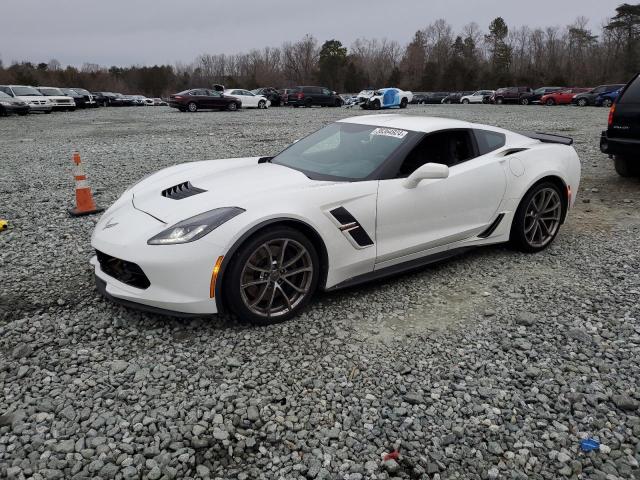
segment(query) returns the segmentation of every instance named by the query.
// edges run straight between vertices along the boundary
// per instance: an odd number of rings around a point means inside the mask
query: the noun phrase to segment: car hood
[[[134,207],[168,224],[172,224],[212,209],[222,207],[234,207],[247,208],[275,196],[292,193],[314,185],[336,183],[311,180],[301,172],[279,165],[268,163],[258,163],[259,157],[217,160],[183,164],[160,171],[137,184],[131,190]],[[172,195],[168,190],[182,185],[182,191],[177,195]],[[183,187],[188,181],[189,187]]]

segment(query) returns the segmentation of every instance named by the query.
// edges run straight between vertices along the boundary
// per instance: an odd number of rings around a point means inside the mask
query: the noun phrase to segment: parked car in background
[[[594,104],[598,107],[607,107],[607,108],[611,107],[618,97],[622,90],[623,89],[619,89],[614,91],[606,93],[601,94],[596,97]]]
[[[133,99],[136,106],[153,106],[153,100],[152,100],[147,97],[143,95],[131,95],[132,99]]]
[[[441,104],[443,99],[447,97],[451,92],[424,92],[424,98],[422,102],[424,104]]]
[[[110,98],[111,98],[116,94],[114,94],[110,92],[91,92],[92,96],[93,95],[96,102],[100,106],[105,106],[103,107],[109,106],[110,102]]]
[[[615,169],[620,176],[625,177],[640,176],[640,74],[638,74],[624,87],[616,101],[610,108],[607,130],[602,132],[600,143],[601,151],[613,158]]]
[[[156,97],[152,99],[153,101],[153,105],[156,106],[168,106],[168,103],[163,100],[162,98]]]
[[[288,95],[294,90],[289,88],[287,89],[279,89],[278,92],[280,96],[281,101],[281,105],[287,105],[288,103]]]
[[[588,92],[582,93],[575,96],[572,100],[572,104],[577,105],[582,107],[587,106],[595,106],[596,99],[599,95],[604,94],[618,90],[624,87],[624,84],[610,84],[606,85],[601,85],[592,89]]]
[[[281,95],[278,90],[273,87],[265,87],[252,90],[250,91],[255,95],[260,95],[266,98],[270,102],[270,106],[281,106],[282,102]]]
[[[529,87],[508,87],[499,89],[492,95],[491,103],[497,104],[514,103],[523,105],[527,105],[531,103],[530,100],[533,94],[533,89]]]
[[[113,97],[109,98],[109,106],[119,107],[122,106],[133,106],[134,104],[133,99],[127,96],[123,95],[119,93],[113,93]]]
[[[231,96],[240,99],[242,108],[254,108],[265,109],[269,107],[270,103],[268,99],[264,96],[255,94],[250,91],[243,89],[228,89],[224,90],[224,96]]]
[[[361,108],[375,110],[391,108],[397,107],[403,109],[409,104],[413,97],[412,92],[402,90],[397,88],[392,87],[375,90],[371,96],[367,98],[364,102],[360,103]]]
[[[0,115],[4,115],[3,116],[15,113],[19,115],[27,115],[30,110],[29,105],[24,101],[20,99],[11,96],[3,91],[0,91]]]
[[[288,98],[287,103],[295,107],[305,106],[303,107],[322,106],[340,107],[343,103],[342,99],[336,92],[332,91],[325,87],[309,86],[298,86],[293,88],[291,92],[288,93]]]
[[[73,90],[84,97],[85,101],[85,108],[95,108],[99,107],[99,106],[94,97],[92,93],[87,90],[82,88],[72,87],[72,91]]]
[[[590,91],[592,88],[576,87],[568,88],[546,94],[541,97],[539,104],[548,106],[559,105],[567,105],[571,104],[573,97],[578,94]]]
[[[68,88],[60,88],[64,95],[73,98],[75,104],[77,108],[87,108],[85,96],[79,93],[72,89]]]
[[[425,95],[421,93],[417,93],[419,94],[414,94],[412,99],[410,103],[413,104],[419,104],[423,103],[424,99],[425,99]]]
[[[202,88],[187,90],[171,95],[169,99],[169,106],[184,112],[188,111],[192,113],[202,109],[228,110],[233,111],[240,109],[242,105],[241,99],[235,97],[226,95],[222,92],[218,90],[207,89]]]
[[[444,104],[459,104],[461,103],[461,99],[463,96],[470,95],[475,92],[469,91],[461,91],[457,92],[453,92],[448,95],[444,98],[442,99],[441,103]]]
[[[478,104],[485,103],[485,99],[489,98],[490,96],[494,94],[494,90],[479,90],[470,94],[463,95],[460,99],[460,103],[465,104]]]
[[[59,88],[51,87],[37,87],[37,89],[40,93],[48,98],[52,102],[53,110],[64,111],[76,111],[76,106],[73,98],[65,95]]]
[[[53,105],[49,99],[36,89],[34,87],[21,85],[1,85],[0,90],[6,94],[19,100],[24,102],[29,106],[30,112],[37,112],[35,111],[43,112],[47,114],[51,113],[53,109]]]
[[[529,98],[529,104],[539,104],[543,96],[554,92],[566,89],[566,87],[541,87],[534,90],[532,95]]]

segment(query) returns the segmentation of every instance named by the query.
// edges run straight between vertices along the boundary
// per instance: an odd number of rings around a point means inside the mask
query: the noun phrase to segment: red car
[[[541,105],[553,106],[554,105],[569,105],[575,95],[586,92],[591,91],[591,88],[574,87],[566,89],[553,92],[545,95],[541,97],[540,102]]]

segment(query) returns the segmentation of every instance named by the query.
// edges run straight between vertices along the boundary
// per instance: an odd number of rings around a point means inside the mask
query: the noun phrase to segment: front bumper
[[[7,113],[9,114],[13,113],[18,114],[23,114],[27,113],[31,110],[30,109],[28,105],[14,105],[10,104],[10,105],[0,107],[2,109]]]
[[[122,208],[108,211],[97,225],[92,240],[92,246],[101,253],[102,262],[106,256],[123,263],[129,263],[128,267],[105,265],[104,270],[95,255],[90,261],[96,277],[105,283],[104,291],[111,297],[119,300],[167,311],[197,315],[213,314],[218,312],[216,299],[210,297],[210,291],[213,268],[218,257],[224,255],[224,248],[207,239],[201,239],[196,242],[177,245],[148,245],[146,240],[165,227],[162,223],[145,213],[125,204]],[[130,266],[140,269],[147,282],[132,281]],[[112,222],[112,227],[104,228]]]
[[[44,112],[52,111],[53,107],[51,103],[45,104],[33,104],[29,103],[28,106],[30,111],[35,112],[39,111]]]
[[[607,131],[601,132],[600,145],[601,152],[610,155],[619,155],[638,156],[640,153],[640,140],[633,139],[615,138],[609,137]]]

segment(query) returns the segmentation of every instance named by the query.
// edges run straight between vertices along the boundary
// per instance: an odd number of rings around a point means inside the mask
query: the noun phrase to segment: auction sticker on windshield
[[[387,136],[401,139],[405,137],[408,132],[404,130],[389,128],[385,128],[379,127],[372,131],[371,135]]]

